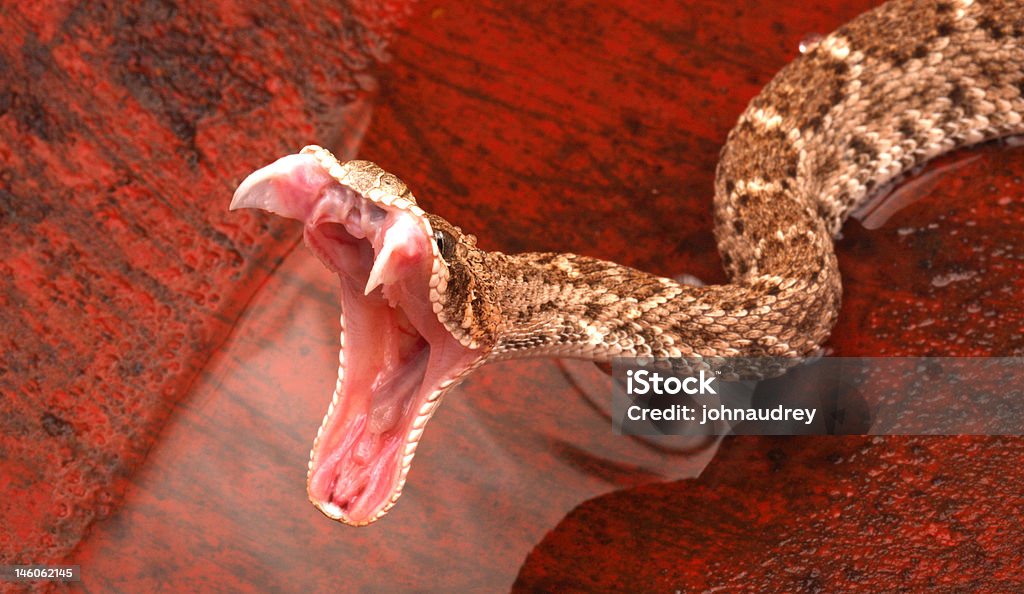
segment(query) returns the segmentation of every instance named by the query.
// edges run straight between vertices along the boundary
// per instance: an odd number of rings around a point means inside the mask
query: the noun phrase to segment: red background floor
[[[774,0],[754,3],[575,3],[514,8],[497,3],[208,4],[200,8],[153,2],[131,7],[45,3],[7,8],[0,15],[0,235],[7,252],[0,262],[0,557],[5,563],[80,563],[88,591],[247,591],[555,588],[687,591],[723,586],[761,591],[1020,590],[1024,545],[1020,438],[950,437],[730,438],[721,443],[650,444],[614,436],[604,415],[604,378],[586,365],[539,361],[491,365],[453,392],[428,430],[400,505],[377,526],[356,530],[326,521],[304,499],[306,456],[334,383],[338,313],[330,277],[300,248],[298,227],[260,213],[225,211],[234,187],[251,170],[313,141],[376,161],[405,180],[424,206],[476,234],[488,249],[575,251],[671,276],[685,271],[712,283],[723,279],[711,232],[711,186],[718,149],[747,100],[790,58],[807,33],[827,32],[872,4],[860,1],[809,9]],[[955,155],[908,183],[896,202],[906,206],[871,231],[850,221],[838,250],[846,285],[844,310],[829,346],[840,355],[1021,355],[1024,351],[1023,150],[999,144]]]

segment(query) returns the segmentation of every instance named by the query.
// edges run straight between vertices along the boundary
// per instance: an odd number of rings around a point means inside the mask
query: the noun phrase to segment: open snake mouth
[[[311,451],[307,484],[309,500],[328,517],[353,525],[364,525],[382,517],[399,498],[423,429],[446,391],[471,367],[480,355],[460,344],[437,318],[447,279],[447,268],[435,244],[429,221],[406,192],[400,197],[381,187],[382,171],[370,188],[364,175],[353,175],[354,170],[369,165],[363,162],[338,163],[326,150],[308,146],[301,154],[287,156],[251,174],[237,189],[230,208],[256,207],[304,222],[304,242],[340,280],[342,317],[340,364],[335,392]]]

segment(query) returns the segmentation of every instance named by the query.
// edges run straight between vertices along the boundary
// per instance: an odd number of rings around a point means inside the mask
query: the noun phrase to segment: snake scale
[[[306,244],[340,279],[343,316],[338,384],[311,453],[307,486],[310,499],[326,516],[357,526],[377,520],[397,502],[425,425],[448,389],[484,362],[519,356],[564,356],[606,361],[616,356],[798,357],[814,353],[829,334],[840,308],[841,282],[832,241],[849,213],[873,191],[914,166],[953,149],[1024,131],[1024,10],[1019,2],[994,0],[892,1],[864,14],[816,42],[777,74],[741,115],[722,150],[715,183],[714,226],[729,285],[692,287],[610,262],[573,254],[531,253],[510,255],[478,249],[474,237],[422,209],[401,180],[366,161],[338,162],[328,151],[313,145],[251,174],[237,189],[231,208],[257,207],[303,221]]]

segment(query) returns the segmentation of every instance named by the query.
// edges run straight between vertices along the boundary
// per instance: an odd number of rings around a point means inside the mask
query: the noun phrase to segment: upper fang
[[[369,293],[384,282],[384,272],[390,258],[395,247],[394,241],[388,241],[388,236],[385,235],[382,246],[375,259],[368,278],[366,286],[364,290],[364,295],[369,295]]]

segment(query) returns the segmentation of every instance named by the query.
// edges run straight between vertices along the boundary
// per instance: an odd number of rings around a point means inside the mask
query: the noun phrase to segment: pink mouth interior
[[[340,279],[343,332],[339,384],[312,451],[307,490],[313,503],[330,517],[354,524],[370,523],[385,512],[399,496],[417,442],[443,391],[473,362],[473,352],[461,346],[437,320],[428,297],[434,254],[431,237],[423,220],[406,210],[372,202],[330,177],[311,155],[288,156],[255,173],[240,186],[232,206],[255,206],[305,221],[305,243]],[[373,273],[376,285],[364,296],[364,290]]]

